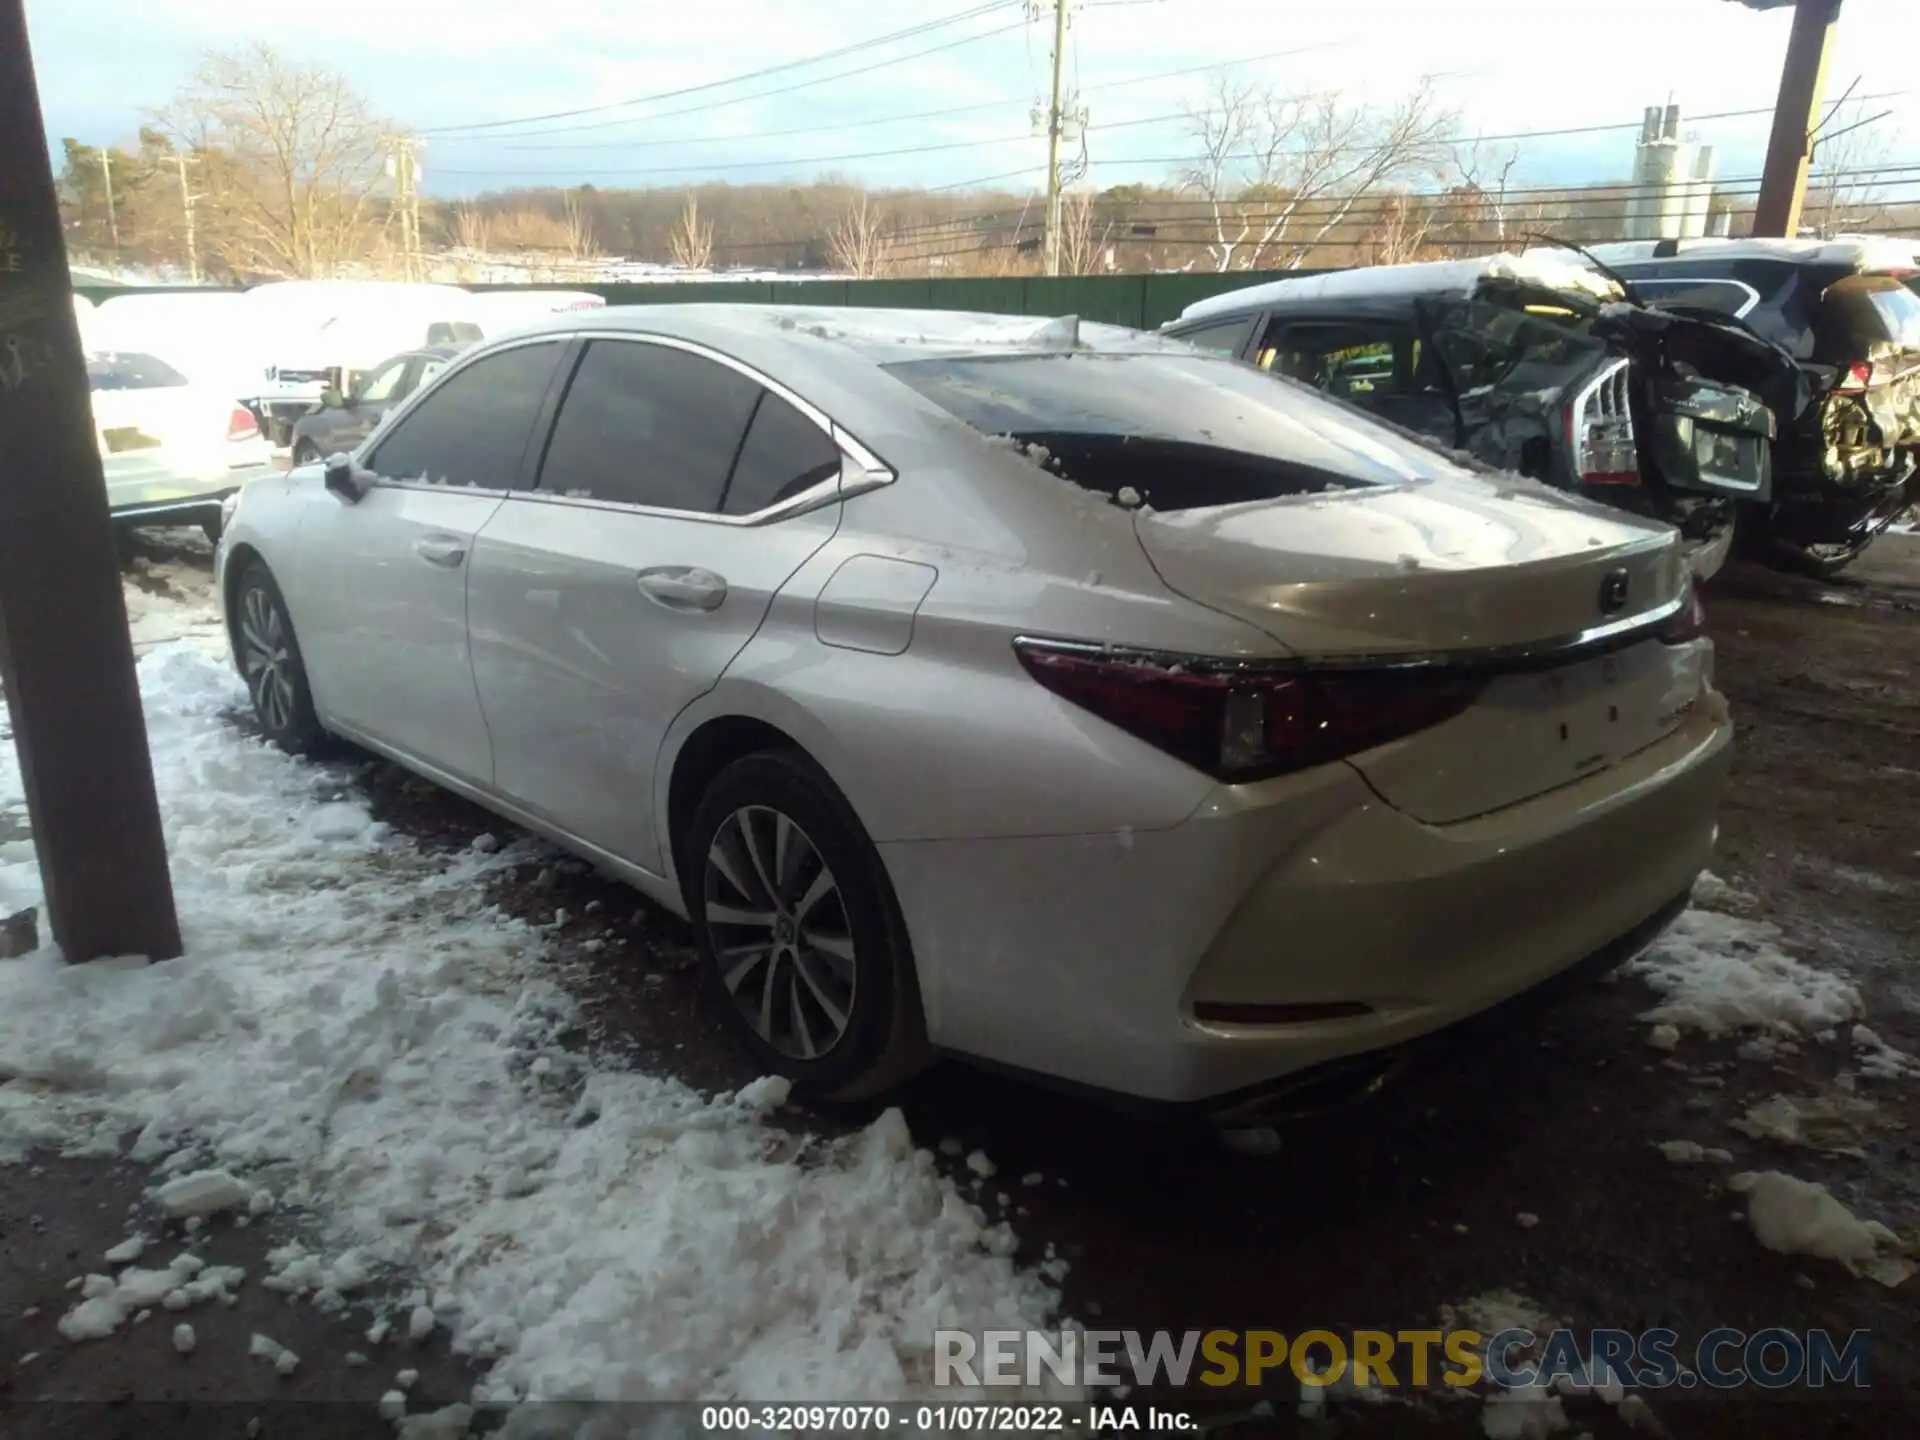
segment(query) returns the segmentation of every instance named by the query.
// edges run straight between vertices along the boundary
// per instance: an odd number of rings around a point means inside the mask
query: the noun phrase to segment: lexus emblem
[[[1603,614],[1613,614],[1624,608],[1628,600],[1630,579],[1629,572],[1623,569],[1617,569],[1607,573],[1602,579],[1599,591],[1599,608]]]

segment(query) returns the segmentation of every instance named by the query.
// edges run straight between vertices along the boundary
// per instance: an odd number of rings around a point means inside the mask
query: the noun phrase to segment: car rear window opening
[[[1016,441],[1046,468],[1092,491],[1118,496],[1130,491],[1156,509],[1175,510],[1273,499],[1431,478],[1445,465],[1434,453],[1285,381],[1222,358],[1163,352],[1077,353],[955,357],[897,362],[886,371],[985,436]]]

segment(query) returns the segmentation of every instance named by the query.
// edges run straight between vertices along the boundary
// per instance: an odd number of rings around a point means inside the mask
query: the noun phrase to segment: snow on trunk
[[[482,879],[517,858],[514,846],[433,857],[390,833],[345,793],[342,774],[284,756],[233,728],[245,694],[223,660],[179,643],[143,657],[140,675],[187,954],[163,965],[127,960],[68,966],[50,949],[0,965],[0,1078],[0,1158],[17,1160],[30,1145],[104,1156],[137,1131],[134,1152],[202,1200],[214,1167],[308,1211],[326,1240],[320,1288],[361,1297],[383,1280],[421,1286],[457,1350],[496,1361],[477,1398],[902,1399],[929,1392],[933,1330],[1045,1325],[1058,1298],[1043,1279],[1013,1264],[1014,1239],[943,1180],[896,1110],[846,1140],[804,1139],[766,1123],[786,1087],[763,1081],[735,1095],[707,1098],[672,1080],[605,1067],[555,1044],[574,1007],[543,971],[543,938],[485,904]],[[0,839],[0,901],[17,908],[38,896],[30,841]],[[24,834],[24,802],[12,745],[0,745],[0,836]]]

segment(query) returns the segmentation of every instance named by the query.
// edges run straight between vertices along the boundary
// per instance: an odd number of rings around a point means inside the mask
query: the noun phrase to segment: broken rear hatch
[[[1472,705],[1432,729],[1352,758],[1383,798],[1423,820],[1447,823],[1575,781],[1671,732],[1703,690],[1705,646],[1630,643],[1683,613],[1689,598],[1686,559],[1672,529],[1522,479],[1473,473],[1296,383],[1219,359],[1180,354],[1094,354],[921,360],[886,368],[984,433],[1018,439],[1053,472],[1135,509],[1136,536],[1162,579],[1177,594],[1258,627],[1304,667],[1388,670],[1425,667],[1443,684],[1466,672],[1479,686]]]

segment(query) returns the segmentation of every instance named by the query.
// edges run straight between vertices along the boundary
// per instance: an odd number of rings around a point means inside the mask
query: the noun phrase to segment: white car
[[[252,414],[221,385],[197,383],[174,365],[151,354],[121,351],[94,351],[87,360],[91,405],[113,519],[126,524],[201,524],[211,536],[218,533],[223,500],[270,466],[271,453]]]
[[[1410,1044],[1577,966],[1626,958],[1678,911],[1711,851],[1730,730],[1678,538],[1670,528],[1509,476],[1476,474],[1300,386],[1177,342],[1108,327],[969,315],[684,304],[571,314],[466,352],[338,463],[299,468],[241,491],[216,562],[234,653],[266,735],[293,750],[345,736],[573,850],[691,919],[715,1005],[758,1063],[816,1095],[873,1093],[947,1050],[1128,1095],[1245,1112],[1329,1079],[1363,1089]]]

